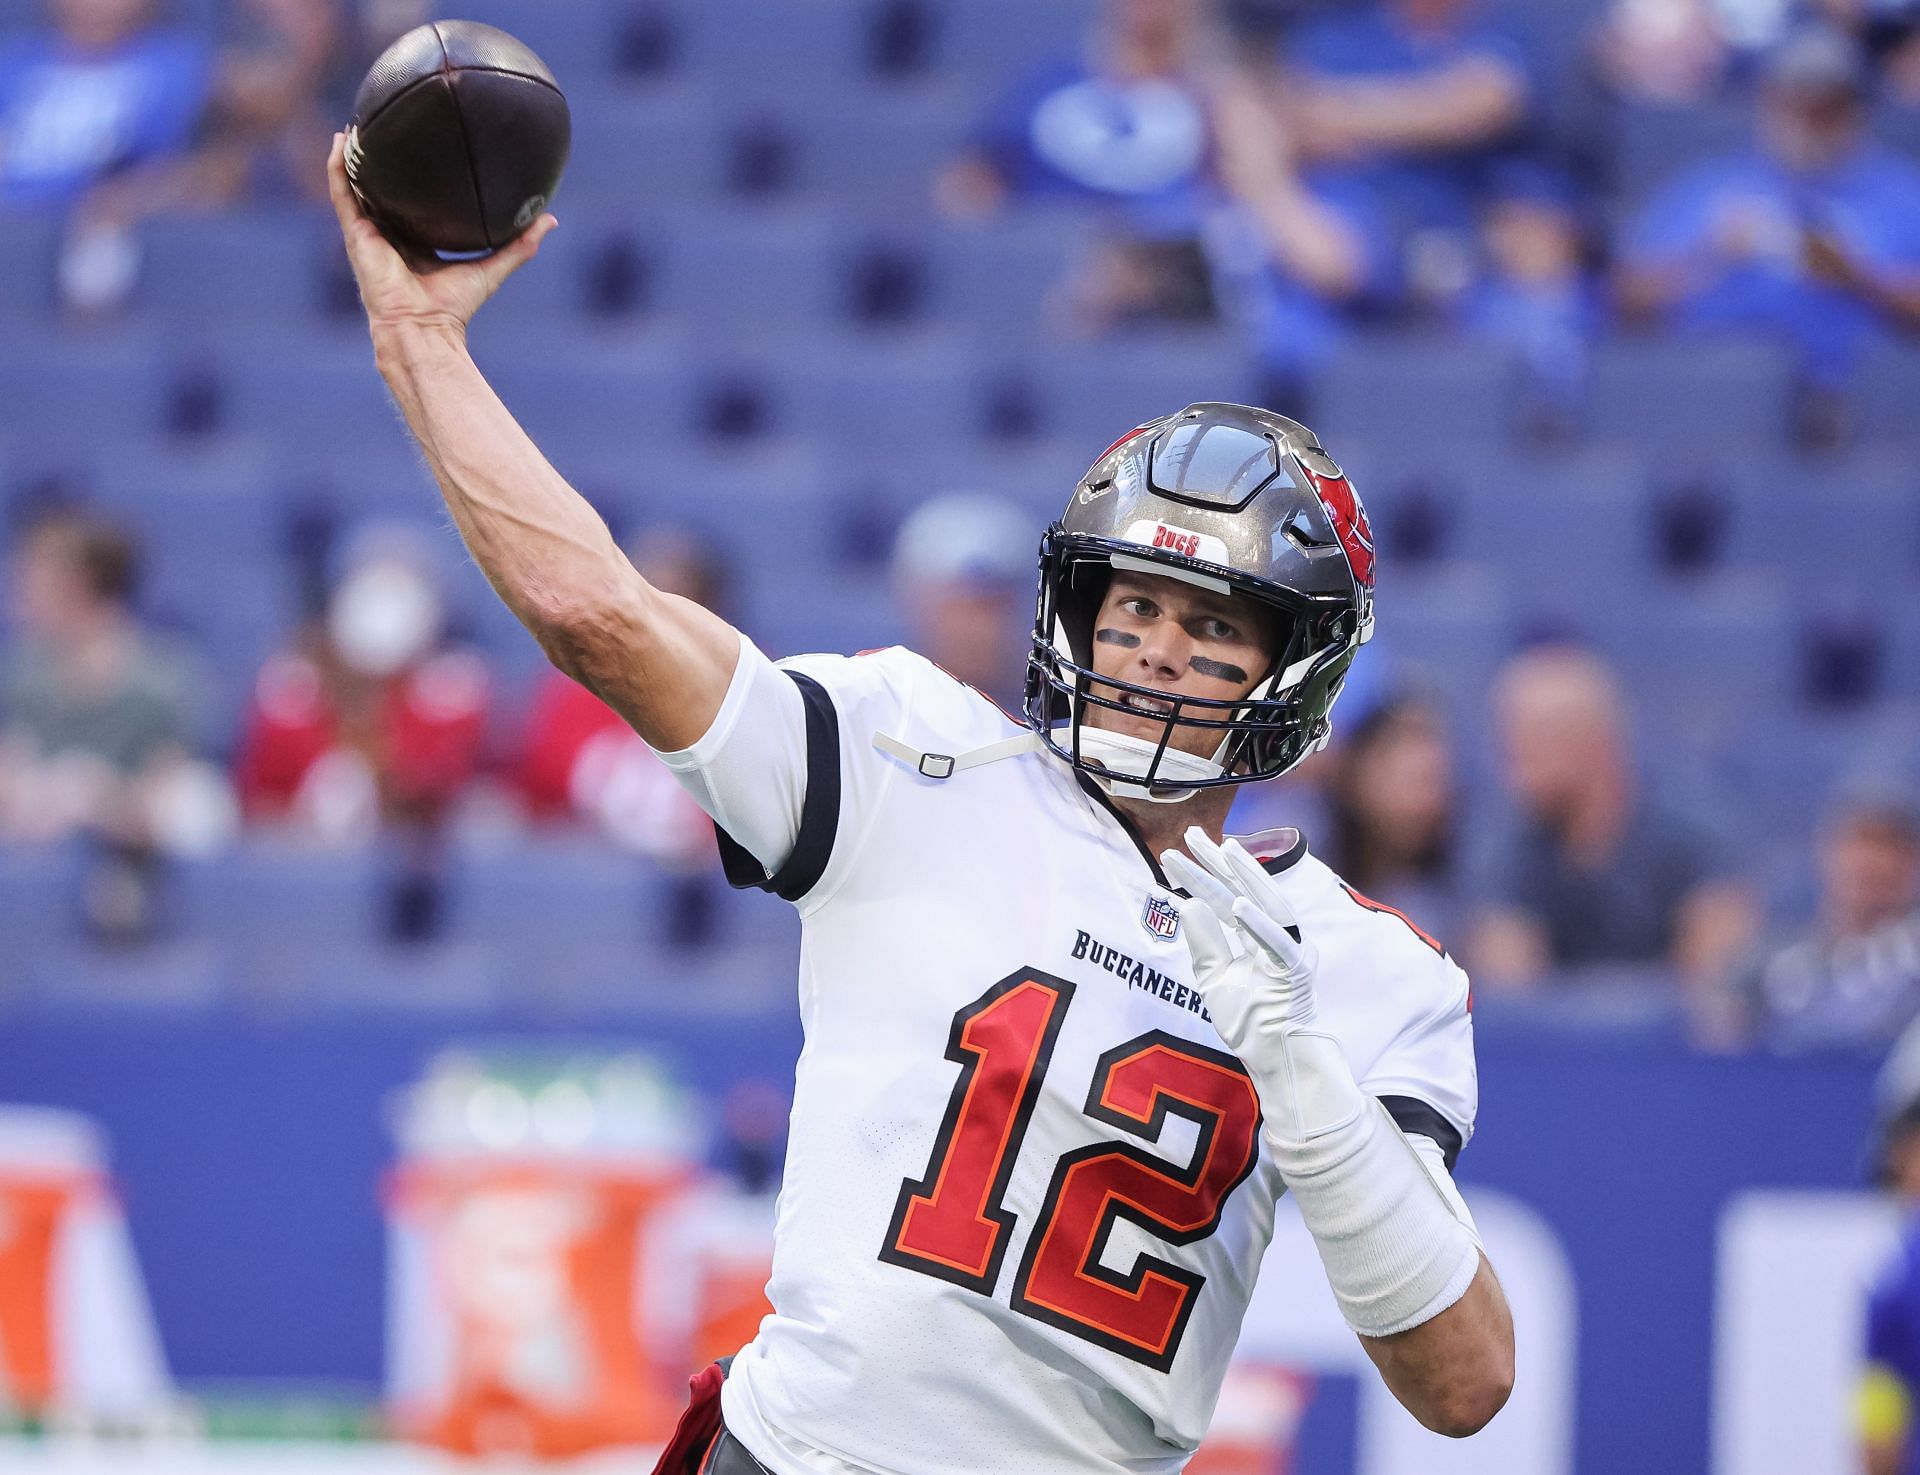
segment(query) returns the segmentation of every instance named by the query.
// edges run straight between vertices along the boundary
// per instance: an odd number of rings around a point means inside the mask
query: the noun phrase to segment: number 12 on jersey
[[[1010,1294],[1013,1309],[1160,1371],[1170,1369],[1205,1277],[1146,1253],[1124,1274],[1101,1263],[1115,1224],[1124,1218],[1169,1245],[1193,1244],[1216,1231],[1226,1201],[1257,1160],[1260,1107],[1251,1080],[1235,1056],[1153,1030],[1100,1057],[1083,1111],[1089,1116],[1143,1141],[1158,1141],[1169,1115],[1185,1117],[1198,1128],[1192,1162],[1181,1168],[1129,1141],[1098,1142],[1061,1155],[1027,1242]],[[945,1055],[961,1067],[924,1177],[904,1181],[880,1259],[991,1296],[1016,1224],[1003,1202],[1075,985],[1036,969],[1023,969],[1002,980],[955,1015]]]

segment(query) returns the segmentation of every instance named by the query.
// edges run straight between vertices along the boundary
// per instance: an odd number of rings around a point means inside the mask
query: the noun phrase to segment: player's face
[[[1255,604],[1167,577],[1116,571],[1094,626],[1093,669],[1098,676],[1126,681],[1176,695],[1229,701],[1245,696],[1266,676],[1275,654],[1271,623]],[[1144,708],[1138,716],[1097,706],[1088,708],[1088,724],[1158,742],[1170,703],[1158,715]],[[1197,755],[1211,755],[1223,741],[1220,729],[1176,726],[1169,745]],[[1119,695],[1095,687],[1097,695]]]

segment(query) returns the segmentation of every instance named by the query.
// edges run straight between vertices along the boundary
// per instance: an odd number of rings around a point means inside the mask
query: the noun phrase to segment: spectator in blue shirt
[[[1836,33],[1816,30],[1799,34],[1771,56],[1758,105],[1756,146],[1746,152],[1707,163],[1677,180],[1647,206],[1626,234],[1618,284],[1623,311],[1687,329],[1757,329],[1775,334],[1798,349],[1811,387],[1828,390],[1841,379],[1866,340],[1890,327],[1920,328],[1920,167],[1873,141],[1867,131],[1864,63],[1850,41]]]
[[[1386,294],[1393,276],[1393,241],[1387,216],[1369,187],[1353,179],[1305,166],[1270,93],[1245,82],[1221,88],[1215,103],[1220,178],[1237,206],[1210,233],[1211,255],[1224,304],[1249,337],[1265,374],[1267,403],[1288,403],[1343,339],[1357,310]]]
[[[210,90],[212,72],[210,48],[198,38],[153,27],[150,0],[48,0],[51,29],[0,43],[0,210],[30,207],[65,208],[79,201],[100,181],[123,171],[180,154],[190,145]]]
[[[1478,172],[1495,149],[1512,141],[1528,119],[1534,87],[1527,58],[1519,46],[1485,20],[1479,0],[1377,0],[1359,7],[1336,7],[1297,28],[1283,45],[1281,93],[1305,158],[1367,184],[1394,207],[1402,229],[1470,229],[1472,192]]]
[[[1920,1475],[1920,1422],[1914,1418],[1916,1398],[1920,1398],[1920,1025],[1907,1029],[1892,1050],[1876,1084],[1876,1118],[1871,1153],[1872,1167],[1881,1184],[1898,1204],[1902,1219],[1900,1242],[1881,1267],[1870,1294],[1866,1318],[1863,1374],[1856,1398],[1856,1436],[1863,1475]]]
[[[1571,430],[1585,388],[1591,346],[1604,324],[1603,296],[1591,265],[1589,243],[1578,196],[1569,178],[1544,165],[1514,162],[1496,171],[1481,213],[1479,271],[1454,307],[1455,321],[1466,335],[1509,349],[1524,373],[1526,423],[1532,431],[1548,437]]]
[[[1135,317],[1204,317],[1212,312],[1210,278],[1199,244],[1213,192],[1212,33],[1204,0],[1108,0],[1084,56],[1058,59],[1013,89],[994,109],[969,151],[946,170],[938,185],[942,207],[956,217],[979,217],[1013,203],[1056,201],[1083,204],[1105,212],[1112,227],[1107,249],[1080,285],[1083,314],[1096,323]]]

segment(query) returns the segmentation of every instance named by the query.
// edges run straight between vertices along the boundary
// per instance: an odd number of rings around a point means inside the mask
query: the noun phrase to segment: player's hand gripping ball
[[[475,22],[441,21],[419,27],[399,39],[376,61],[359,90],[346,148],[347,175],[362,207],[389,240],[418,256],[450,260],[482,257],[511,243],[541,218],[561,181],[571,147],[570,109],[550,70],[529,48],[504,31]]]

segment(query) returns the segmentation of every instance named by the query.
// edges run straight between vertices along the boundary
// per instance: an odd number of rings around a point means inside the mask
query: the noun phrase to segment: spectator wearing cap
[[[1570,428],[1584,390],[1592,344],[1605,325],[1604,295],[1594,270],[1582,212],[1572,181],[1546,165],[1514,162],[1495,170],[1480,212],[1478,268],[1473,282],[1454,306],[1455,323],[1465,335],[1508,349],[1525,373],[1527,424],[1537,431]]]
[[[429,541],[409,528],[378,526],[363,530],[349,550],[322,617],[300,631],[287,649],[270,658],[258,677],[237,761],[236,778],[247,816],[257,824],[289,828],[327,843],[364,842],[385,824],[418,834],[438,830],[479,770],[490,702],[489,672],[478,654],[449,640],[437,561]]]
[[[1480,0],[1374,0],[1368,4],[1328,7],[1295,28],[1282,44],[1279,96],[1304,159],[1368,186],[1394,209],[1401,230],[1470,229],[1472,196],[1478,174],[1495,152],[1516,140],[1528,121],[1535,85],[1528,56],[1519,44],[1490,21]]]
[[[948,672],[987,695],[1009,712],[1019,711],[1023,696],[1037,554],[1030,521],[1014,504],[983,494],[959,493],[937,497],[921,505],[902,526],[894,548],[891,579],[911,632],[910,644]]]
[[[1803,933],[1771,949],[1747,983],[1755,1033],[1761,1042],[1781,1049],[1887,1044],[1920,1014],[1920,807],[1908,796],[1890,793],[1857,795],[1843,802],[1825,826],[1818,849],[1819,897],[1813,920]]]
[[[957,218],[979,218],[1011,205],[1060,202],[1092,207],[1104,218],[1101,246],[1067,286],[1066,296],[1077,322],[1092,329],[1135,320],[1205,318],[1213,313],[1211,277],[1201,244],[1207,215],[1214,204],[1212,92],[1221,74],[1206,0],[1105,0],[1084,54],[1054,61],[1019,83],[996,105],[969,148],[940,175],[937,192],[943,210]]]
[[[1684,981],[1702,1028],[1725,1029],[1715,1014],[1729,971],[1751,946],[1753,903],[1728,846],[1700,822],[1646,792],[1630,752],[1626,710],[1614,672],[1594,654],[1572,644],[1542,644],[1510,659],[1494,686],[1494,710],[1513,815],[1481,841],[1472,891],[1479,910],[1466,950],[1476,980],[1490,990],[1524,990],[1557,975],[1592,970],[1645,970]]]
[[[191,146],[214,79],[211,48],[199,37],[154,26],[151,0],[48,0],[49,28],[0,43],[0,210],[71,207],[105,180],[179,156]]]
[[[1622,246],[1617,286],[1622,309],[1634,317],[1691,330],[1759,329],[1797,348],[1810,386],[1829,391],[1841,380],[1865,341],[1890,327],[1920,328],[1920,167],[1869,137],[1864,60],[1852,40],[1833,30],[1813,29],[1797,33],[1768,57],[1756,109],[1756,145],[1692,169],[1654,197],[1628,228]]]

